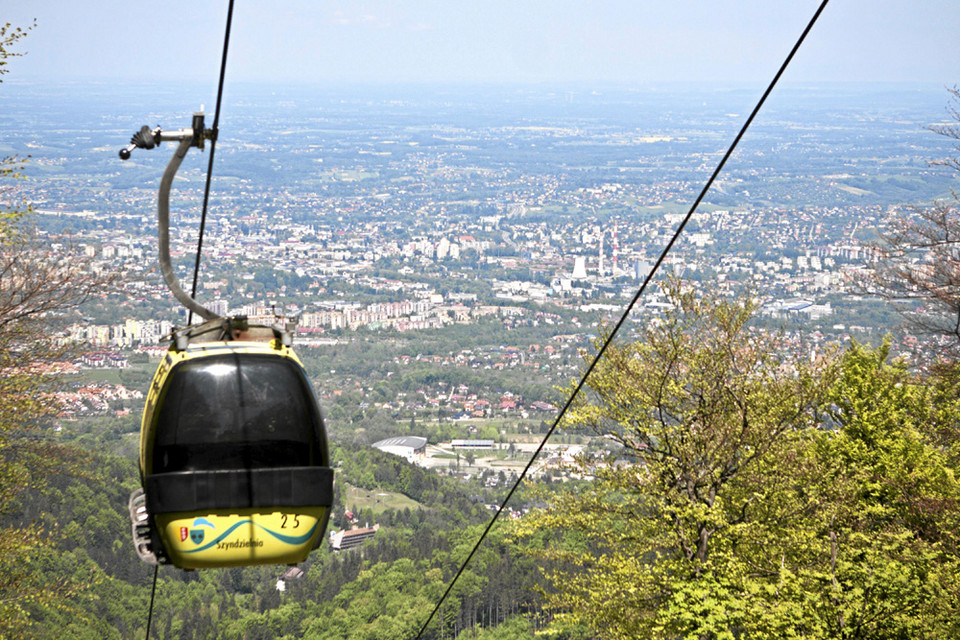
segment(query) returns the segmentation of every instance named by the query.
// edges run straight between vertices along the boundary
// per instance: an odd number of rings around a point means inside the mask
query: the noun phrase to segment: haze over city
[[[819,4],[812,0],[735,0],[655,2],[612,0],[597,2],[556,1],[455,3],[433,0],[413,3],[381,1],[319,3],[299,0],[280,3],[237,2],[230,54],[228,82],[327,83],[474,83],[613,82],[632,83],[673,82],[766,83]],[[226,3],[177,1],[146,4],[110,0],[92,3],[36,0],[6,4],[3,19],[22,26],[37,18],[38,26],[25,47],[31,55],[9,62],[17,82],[100,80],[176,83],[185,79],[216,84],[225,21]],[[952,0],[849,0],[830,4],[785,78],[789,82],[952,82],[960,54],[960,12]]]

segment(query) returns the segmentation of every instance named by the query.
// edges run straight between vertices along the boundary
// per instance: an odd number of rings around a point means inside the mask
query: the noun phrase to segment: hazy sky
[[[818,5],[820,0],[490,0],[481,3],[452,0],[396,1],[236,0],[228,74],[229,81],[334,82],[543,82],[590,81],[636,83],[674,81],[764,82],[769,79]],[[171,81],[177,79],[216,83],[228,0],[79,0],[0,0],[0,20],[24,25],[36,18],[39,25],[19,49],[29,54],[10,63],[10,80],[38,82],[74,79]],[[952,85],[960,80],[960,2],[956,0],[832,0],[787,75],[786,81],[917,81]]]

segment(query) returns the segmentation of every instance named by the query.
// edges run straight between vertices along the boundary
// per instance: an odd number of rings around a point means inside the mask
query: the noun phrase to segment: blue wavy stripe
[[[310,530],[306,533],[300,536],[291,536],[278,533],[264,527],[257,525],[262,529],[282,542],[292,545],[299,545],[308,541],[313,535],[320,522],[319,518]]]
[[[194,553],[206,550],[213,547],[226,538],[239,527],[248,524],[253,524],[282,542],[292,545],[299,545],[308,541],[313,535],[320,522],[319,518],[308,532],[299,536],[291,536],[275,532],[249,519],[235,523],[222,534],[205,545],[191,550],[184,550],[180,553]]]

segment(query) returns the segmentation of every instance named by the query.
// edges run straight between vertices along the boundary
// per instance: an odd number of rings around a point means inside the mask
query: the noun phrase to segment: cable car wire
[[[668,254],[671,250],[704,197],[723,168],[803,42],[830,0],[823,0],[797,40],[758,102],[695,200],[668,243],[664,248],[641,286],[628,305],[592,360],[546,434],[467,557],[464,561],[417,635],[416,640],[420,639],[445,601],[452,589],[519,486],[523,481],[552,434],[564,417],[598,363],[635,306],[642,296]]]
[[[157,577],[159,565],[155,565],[154,570],[148,615],[145,640],[149,640],[151,627],[157,581]]]
[[[196,297],[204,234],[212,176],[216,143],[218,136],[220,115],[232,19],[234,4],[234,0],[229,0],[220,70],[214,118],[212,126],[212,137],[210,143],[210,153],[206,178],[198,240],[192,284],[191,297],[195,299]],[[191,325],[193,312],[189,310],[187,324]]]
[[[216,104],[210,143],[210,151],[198,239],[191,293],[191,298],[196,298],[199,271],[202,251],[205,226],[215,153],[221,107],[230,34],[234,4],[234,0],[229,0],[219,78]],[[152,619],[159,566],[155,566],[153,575],[150,601],[145,638],[149,640]],[[187,324],[191,324],[193,311],[189,309]]]

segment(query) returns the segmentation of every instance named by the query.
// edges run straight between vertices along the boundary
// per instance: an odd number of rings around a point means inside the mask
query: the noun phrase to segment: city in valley
[[[582,87],[548,88],[493,87],[368,89],[236,88],[226,98],[196,296],[214,312],[296,323],[297,348],[321,398],[332,437],[369,444],[396,436],[424,436],[430,444],[416,462],[463,474],[483,474],[494,484],[520,469],[531,443],[551,422],[603,326],[616,321],[643,282],[757,98],[755,89]],[[950,143],[926,128],[945,119],[946,92],[936,86],[787,86],[772,98],[691,220],[661,271],[700,289],[761,300],[760,327],[784,332],[798,350],[854,340],[876,343],[892,332],[896,350],[908,356],[916,342],[890,307],[862,289],[885,220],[950,196],[951,172],[929,163],[950,154]],[[134,442],[142,396],[170,331],[188,320],[162,283],[156,260],[156,189],[174,145],[168,143],[122,163],[116,153],[142,124],[172,129],[187,126],[194,108],[185,90],[175,95],[150,89],[117,101],[107,87],[10,85],[0,100],[4,155],[30,156],[25,181],[3,197],[29,201],[51,252],[80,252],[101,269],[122,273],[122,284],[63,321],[63,337],[92,347],[65,368],[75,374],[61,395],[63,428],[85,433],[106,424]],[[196,253],[206,155],[192,150],[174,184],[171,200],[173,256],[181,282],[190,285]],[[581,434],[557,437],[539,469],[562,475],[564,459],[589,443]],[[657,317],[666,302],[654,283],[631,314],[628,331]],[[67,92],[73,96],[69,120],[55,107]],[[463,450],[454,443],[472,440],[483,444]]]

